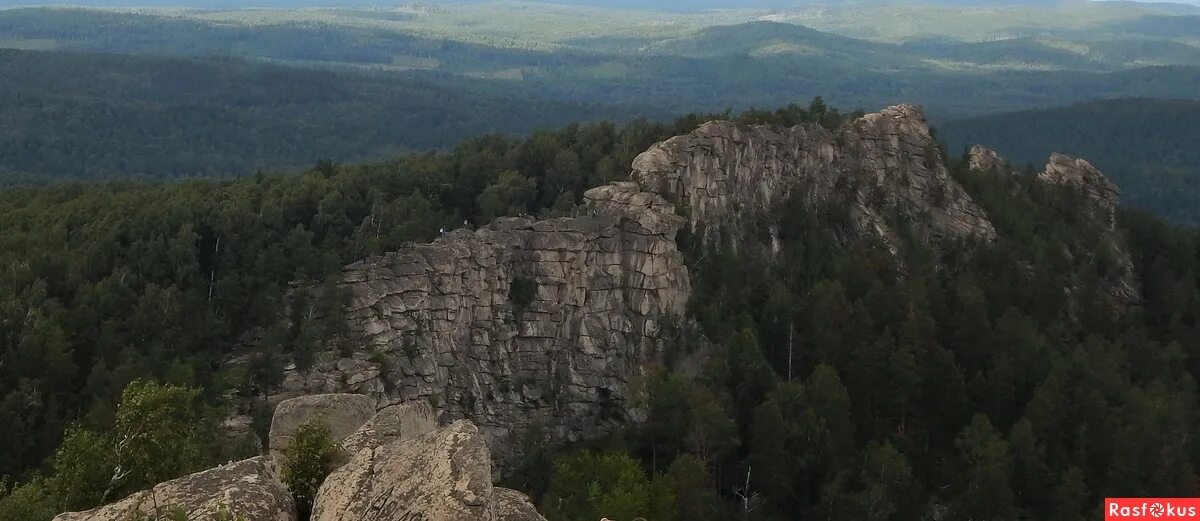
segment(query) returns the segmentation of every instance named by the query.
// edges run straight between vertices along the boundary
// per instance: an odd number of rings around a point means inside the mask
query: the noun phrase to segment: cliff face
[[[709,122],[691,133],[659,143],[633,161],[633,176],[641,185],[680,206],[688,217],[690,226],[702,235],[704,243],[755,234],[750,228],[767,216],[778,216],[778,209],[792,197],[800,198],[806,206],[846,205],[855,232],[873,235],[894,246],[895,233],[886,217],[897,212],[935,243],[947,238],[992,240],[996,233],[985,214],[948,174],[921,109],[903,104],[858,119],[834,133],[814,124],[785,128],[773,126],[747,127],[728,122]],[[777,233],[778,222],[769,224],[772,236]]]
[[[537,221],[503,218],[477,231],[457,230],[433,242],[346,266],[340,284],[352,295],[347,326],[355,344],[350,358],[328,351],[308,374],[289,368],[279,398],[323,392],[355,392],[373,397],[377,407],[414,400],[429,401],[438,409],[443,420],[471,418],[496,447],[506,447],[514,432],[520,432],[536,418],[558,439],[577,439],[600,432],[622,418],[626,383],[659,351],[664,323],[682,315],[690,293],[688,273],[673,238],[683,222],[660,196],[640,191],[633,183],[617,183],[588,191],[588,207],[579,217]]]

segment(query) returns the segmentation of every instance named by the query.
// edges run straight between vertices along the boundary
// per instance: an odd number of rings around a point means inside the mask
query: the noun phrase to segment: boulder
[[[497,521],[546,521],[544,517],[538,512],[528,497],[522,493],[514,490],[496,487],[493,491],[493,512]]]
[[[415,438],[403,439],[375,448],[365,448],[353,455],[350,461],[328,477],[317,494],[311,520],[316,521],[485,521],[496,520],[489,451],[479,430],[468,421],[460,420],[450,425]]]
[[[271,460],[266,457],[255,457],[186,476],[159,484],[148,491],[139,492],[119,501],[87,511],[60,514],[53,521],[125,521],[136,511],[151,513],[156,504],[161,508],[182,508],[188,515],[188,519],[205,520],[225,506],[231,513],[250,521],[296,521],[295,504],[289,492],[280,482]]]
[[[336,441],[342,439],[356,431],[376,414],[375,403],[370,397],[354,394],[318,394],[298,397],[282,401],[277,407],[273,415],[269,437],[269,445],[272,455],[277,455],[290,442],[298,427],[315,418],[322,418],[328,424],[332,438]]]
[[[413,402],[398,405],[388,406],[381,410],[355,432],[342,440],[341,445],[347,454],[356,454],[363,449],[374,448],[402,439],[414,438],[432,431],[438,427],[437,418],[431,406],[425,402]]]

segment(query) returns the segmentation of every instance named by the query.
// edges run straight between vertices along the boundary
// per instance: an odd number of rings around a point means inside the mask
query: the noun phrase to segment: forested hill
[[[499,84],[480,85],[475,79],[434,73],[354,73],[295,68],[229,58],[177,58],[0,50],[0,119],[5,122],[0,135],[0,183],[16,180],[211,177],[251,176],[257,169],[303,167],[321,159],[338,161],[374,159],[407,151],[448,147],[460,140],[487,132],[525,133],[538,128],[553,128],[570,122],[626,116],[632,111],[607,110],[594,105],[537,99]]]
[[[938,127],[951,150],[957,151],[972,144],[983,144],[999,151],[1019,166],[1027,164],[1039,165],[1053,151],[1086,157],[1104,171],[1122,190],[1122,199],[1126,204],[1155,213],[1173,221],[1192,224],[1200,222],[1200,157],[1200,100],[1118,99],[1092,102],[1057,108],[1023,111],[948,121]]]
[[[891,118],[902,118],[906,167],[878,176],[842,169],[818,205],[797,196],[759,217],[747,213],[736,236],[685,231],[675,238],[694,295],[683,323],[659,325],[677,333],[664,353],[707,352],[704,370],[686,373],[650,370],[636,381],[645,421],[584,444],[548,445],[536,434],[523,442],[524,457],[504,479],[509,486],[531,494],[550,521],[593,521],[603,516],[678,521],[821,519],[1078,519],[1098,516],[1104,496],[1195,496],[1200,445],[1195,382],[1200,373],[1199,235],[1135,212],[1121,212],[1114,221],[1102,176],[1062,157],[1045,176],[971,170],[940,152],[911,108],[848,119],[819,104],[742,115],[740,123],[809,124],[798,134],[839,146],[834,134],[855,139],[869,155]],[[315,351],[339,337],[337,291],[310,302],[324,321],[286,315],[282,297],[292,281],[327,281],[347,263],[434,237],[445,223],[485,222],[500,214],[568,215],[585,188],[624,178],[634,157],[656,142],[697,129],[708,117],[689,117],[672,124],[576,125],[519,139],[490,135],[466,141],[451,150],[361,165],[321,164],[299,174],[161,184],[79,184],[7,190],[0,198],[0,447],[0,520],[45,521],[59,511],[84,509],[252,449],[203,437],[233,409],[252,414],[260,436],[271,411],[261,400],[281,384],[284,366],[310,367]],[[166,415],[173,421],[131,443],[156,443],[153,459],[115,482],[113,470],[130,425]],[[953,229],[956,222],[924,223],[950,203],[969,210],[986,235],[935,238],[924,231]],[[855,232],[854,204],[881,209],[871,217],[894,232],[885,239]],[[138,377],[199,389],[166,391],[144,383],[122,390]],[[724,126],[730,130],[782,135],[777,129]],[[1118,303],[1110,292],[1119,280],[1130,293]],[[247,363],[234,369],[221,363],[237,352]],[[921,171],[922,193],[902,181]],[[899,211],[903,204],[920,204],[934,213]],[[357,353],[364,363],[385,365],[378,355]]]

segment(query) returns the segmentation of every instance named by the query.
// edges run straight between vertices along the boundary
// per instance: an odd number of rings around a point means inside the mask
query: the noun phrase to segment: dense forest
[[[965,161],[951,156],[953,174],[984,207],[1001,236],[994,244],[933,249],[919,236],[904,237],[899,260],[869,239],[846,240],[839,204],[814,208],[795,201],[784,208],[781,253],[771,258],[752,236],[707,251],[681,236],[696,295],[688,313],[699,329],[683,327],[669,352],[711,351],[703,376],[689,379],[662,369],[641,381],[648,418],[615,435],[581,445],[548,446],[532,435],[506,484],[532,494],[550,521],[754,519],[1095,519],[1104,496],[1196,496],[1196,377],[1200,370],[1200,285],[1200,235],[1133,211],[1120,213],[1119,234],[1142,284],[1142,305],[1125,309],[1106,296],[1107,282],[1125,274],[1098,251],[1108,231],[1091,219],[1079,194],[1037,183],[1031,175],[1005,176],[965,171]],[[585,188],[624,176],[633,157],[654,142],[686,132],[712,116],[688,116],[675,122],[573,125],[519,139],[489,134],[449,149],[356,166],[322,162],[299,174],[155,184],[123,182],[9,189],[0,197],[0,387],[0,477],[0,520],[46,520],[59,510],[89,507],[118,494],[232,455],[193,434],[231,408],[227,391],[269,385],[283,364],[309,356],[307,348],[330,332],[278,327],[283,292],[292,280],[317,280],[355,259],[433,237],[441,225],[513,212],[554,215],[572,206]],[[106,449],[137,419],[157,418],[178,457],[142,458],[139,473],[113,487]],[[844,116],[818,103],[736,116],[743,123],[841,125]],[[235,375],[219,368],[248,334],[265,338],[249,371]]]
[[[1200,100],[1117,99],[1092,102],[1069,106],[991,115],[948,121],[937,127],[953,151],[974,144],[983,144],[998,151],[1018,167],[1027,164],[1042,165],[1051,152],[1059,152],[1086,158],[1098,167],[1122,189],[1122,201],[1130,206],[1154,213],[1174,222],[1193,224],[1200,222],[1200,209],[1195,202],[1200,199],[1200,150],[1195,144],[1200,142]]]
[[[375,159],[404,152],[453,146],[459,140],[489,132],[521,133],[582,121],[628,116],[632,110],[602,109],[594,104],[550,101],[523,92],[466,78],[434,73],[416,77],[303,69],[228,58],[178,58],[0,50],[0,118],[7,122],[0,134],[0,184],[29,180],[210,177],[240,177],[265,168],[301,168],[320,159],[339,161]]]

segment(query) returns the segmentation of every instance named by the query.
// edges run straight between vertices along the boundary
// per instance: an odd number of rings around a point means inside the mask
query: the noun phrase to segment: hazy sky
[[[0,6],[27,5],[51,5],[60,4],[90,6],[130,6],[173,5],[199,7],[219,7],[226,8],[243,6],[276,7],[358,5],[390,5],[420,2],[443,3],[467,3],[487,0],[0,0]],[[577,4],[603,6],[679,10],[726,8],[781,8],[820,4],[852,4],[887,0],[531,0],[563,4]],[[916,0],[912,3],[960,5],[1017,4],[1034,5],[1044,5],[1055,0]],[[1200,7],[1200,0],[1172,0],[1163,3],[1187,4]],[[1118,1],[1155,2],[1160,0],[1090,0],[1094,1]],[[1084,2],[1089,0],[1056,0],[1061,2]],[[904,4],[906,0],[889,0]]]

